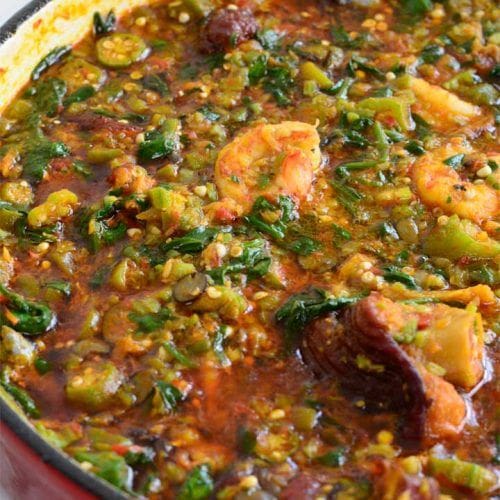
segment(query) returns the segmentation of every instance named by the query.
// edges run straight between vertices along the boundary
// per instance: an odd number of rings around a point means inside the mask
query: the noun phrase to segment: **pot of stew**
[[[35,499],[147,498],[152,499],[479,499],[497,496],[500,437],[498,429],[500,234],[499,206],[500,150],[498,146],[500,34],[498,5],[491,0],[233,0],[54,0],[32,2],[1,29],[0,62],[0,332],[1,484],[8,498]]]

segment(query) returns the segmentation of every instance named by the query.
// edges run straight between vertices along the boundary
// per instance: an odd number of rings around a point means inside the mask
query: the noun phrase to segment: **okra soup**
[[[499,217],[500,151],[496,129],[499,122],[500,10],[494,0],[351,0],[242,0],[236,1],[178,0],[136,9],[117,19],[113,12],[95,12],[92,32],[75,46],[54,48],[33,70],[31,80],[0,118],[0,271],[1,383],[4,396],[22,410],[41,436],[91,472],[131,496],[158,499],[455,499],[488,498],[497,493],[500,458],[498,360],[500,258]]]

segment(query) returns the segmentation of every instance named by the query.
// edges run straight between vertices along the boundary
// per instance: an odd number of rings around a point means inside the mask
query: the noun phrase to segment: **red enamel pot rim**
[[[0,451],[3,464],[0,476],[0,482],[7,492],[15,491],[16,498],[25,498],[26,487],[36,485],[43,489],[46,484],[47,492],[41,491],[37,499],[48,498],[54,490],[54,485],[58,485],[62,490],[60,498],[83,499],[87,500],[96,497],[108,500],[124,500],[128,497],[122,492],[103,480],[83,470],[77,463],[59,450],[53,447],[39,435],[30,423],[13,409],[11,403],[7,402],[0,392]],[[22,24],[34,15],[51,0],[33,0],[7,21],[0,29],[0,45],[14,34]],[[17,466],[21,466],[24,473],[24,478],[17,474],[16,484],[3,484],[10,479],[7,469],[13,473]]]

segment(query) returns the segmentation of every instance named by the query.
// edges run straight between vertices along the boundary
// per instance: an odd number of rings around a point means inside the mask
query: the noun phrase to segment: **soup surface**
[[[205,499],[398,499],[485,498],[495,493],[499,460],[498,318],[500,152],[498,144],[499,9],[492,0],[404,1],[256,0],[224,1],[180,0],[135,10],[117,21],[112,13],[95,13],[94,32],[74,47],[56,48],[34,69],[31,81],[0,119],[0,273],[1,387],[31,419],[39,433],[89,470],[127,493],[152,498]]]

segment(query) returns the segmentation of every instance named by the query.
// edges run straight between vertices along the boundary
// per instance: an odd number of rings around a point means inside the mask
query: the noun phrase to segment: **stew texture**
[[[41,435],[90,471],[131,495],[159,499],[436,499],[485,498],[496,494],[500,457],[498,363],[500,256],[498,123],[500,38],[498,5],[493,0],[351,0],[240,0],[232,4],[215,0],[178,0],[138,9],[117,20],[114,13],[95,13],[92,33],[76,46],[53,49],[33,70],[30,83],[0,118],[0,271],[1,387],[5,396],[14,399]]]

